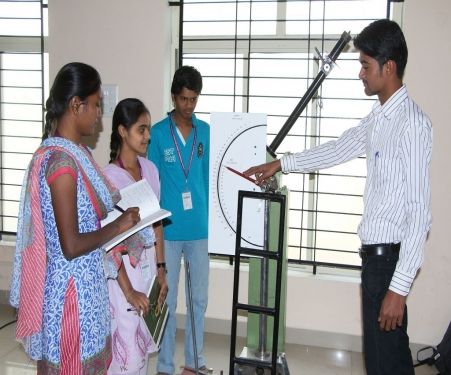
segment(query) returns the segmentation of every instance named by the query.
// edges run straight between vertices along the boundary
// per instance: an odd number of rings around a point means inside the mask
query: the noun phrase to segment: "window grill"
[[[47,33],[46,23],[47,15],[47,1],[15,1],[0,1],[0,231],[1,235],[14,235],[16,231],[21,188],[24,174],[33,153],[39,145],[41,140],[43,125],[44,82],[46,82],[46,57],[44,53],[44,38]]]
[[[267,113],[267,145],[271,143],[321,68],[315,49],[323,56],[328,55],[344,30],[354,36],[373,20],[402,14],[402,5],[393,4],[401,1],[383,0],[184,0],[168,3],[178,9],[179,29],[173,40],[175,65],[193,65],[202,73],[204,83],[202,95],[197,107],[197,116],[208,121],[210,112],[252,112]],[[283,176],[282,182],[290,190],[288,222],[288,262],[310,265],[315,273],[318,266],[359,269],[358,248],[360,244],[356,231],[363,209],[362,198],[366,174],[365,158],[361,157],[342,165],[309,174],[293,173]],[[371,109],[375,99],[366,97],[358,77],[360,66],[357,53],[350,48],[340,54],[336,65],[282,142],[277,152],[278,158],[288,151],[297,152],[337,138],[343,131],[357,124]]]

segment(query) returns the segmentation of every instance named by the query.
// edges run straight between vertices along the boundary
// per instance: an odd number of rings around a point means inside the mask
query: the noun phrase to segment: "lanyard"
[[[170,123],[170,127],[171,133],[173,140],[178,156],[181,166],[183,172],[187,181],[193,158],[195,145],[197,141],[197,132],[196,128],[193,123],[193,125],[192,125],[194,132],[194,137],[192,145],[190,158],[189,162],[188,169],[186,169],[184,164],[178,144],[176,140],[176,139],[173,122],[172,119],[172,113],[168,113]]]

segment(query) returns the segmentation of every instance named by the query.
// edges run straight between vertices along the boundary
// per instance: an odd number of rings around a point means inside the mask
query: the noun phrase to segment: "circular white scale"
[[[235,170],[241,172],[252,166],[264,163],[266,156],[266,115],[262,114],[236,113],[212,113],[211,117],[210,144],[210,197],[209,220],[209,252],[231,254],[235,253],[238,196],[238,190],[255,191],[261,191],[260,187],[243,177],[231,171],[226,167],[230,167]],[[264,215],[264,202],[256,199],[245,199],[243,203],[242,228],[242,246],[261,249],[263,245]]]

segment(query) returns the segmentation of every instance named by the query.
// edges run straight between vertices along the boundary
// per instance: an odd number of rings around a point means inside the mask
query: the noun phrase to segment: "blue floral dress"
[[[48,374],[59,374],[65,372],[64,368],[69,369],[71,374],[105,373],[111,359],[110,321],[108,291],[104,265],[105,251],[100,247],[82,256],[70,260],[66,259],[62,251],[55,220],[49,185],[49,181],[65,173],[73,175],[76,181],[79,232],[86,233],[99,229],[101,219],[119,198],[117,192],[103,176],[87,149],[60,137],[53,137],[44,141],[33,159],[28,170],[23,187],[18,228],[18,237],[12,281],[10,303],[19,309],[18,327],[21,327],[20,318],[21,309],[27,310],[25,298],[27,294],[20,290],[27,287],[26,271],[22,272],[24,255],[33,244],[37,226],[32,214],[33,200],[30,172],[34,168],[39,177],[39,198],[45,242],[45,259],[33,260],[39,263],[45,261],[45,273],[42,286],[40,280],[36,282],[37,289],[42,288],[42,307],[37,309],[36,314],[42,314],[42,322],[40,327],[19,335],[18,339],[22,341],[28,355],[33,359],[38,360],[38,370]]]

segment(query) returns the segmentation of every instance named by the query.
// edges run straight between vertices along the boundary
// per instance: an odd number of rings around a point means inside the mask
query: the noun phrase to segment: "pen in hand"
[[[138,311],[134,308],[127,308],[128,313],[129,312],[134,311],[138,313]],[[142,318],[143,314],[143,312],[144,311],[140,310],[139,314]]]
[[[116,204],[115,203],[114,208],[122,213],[125,213],[125,210],[121,207],[118,205]]]

